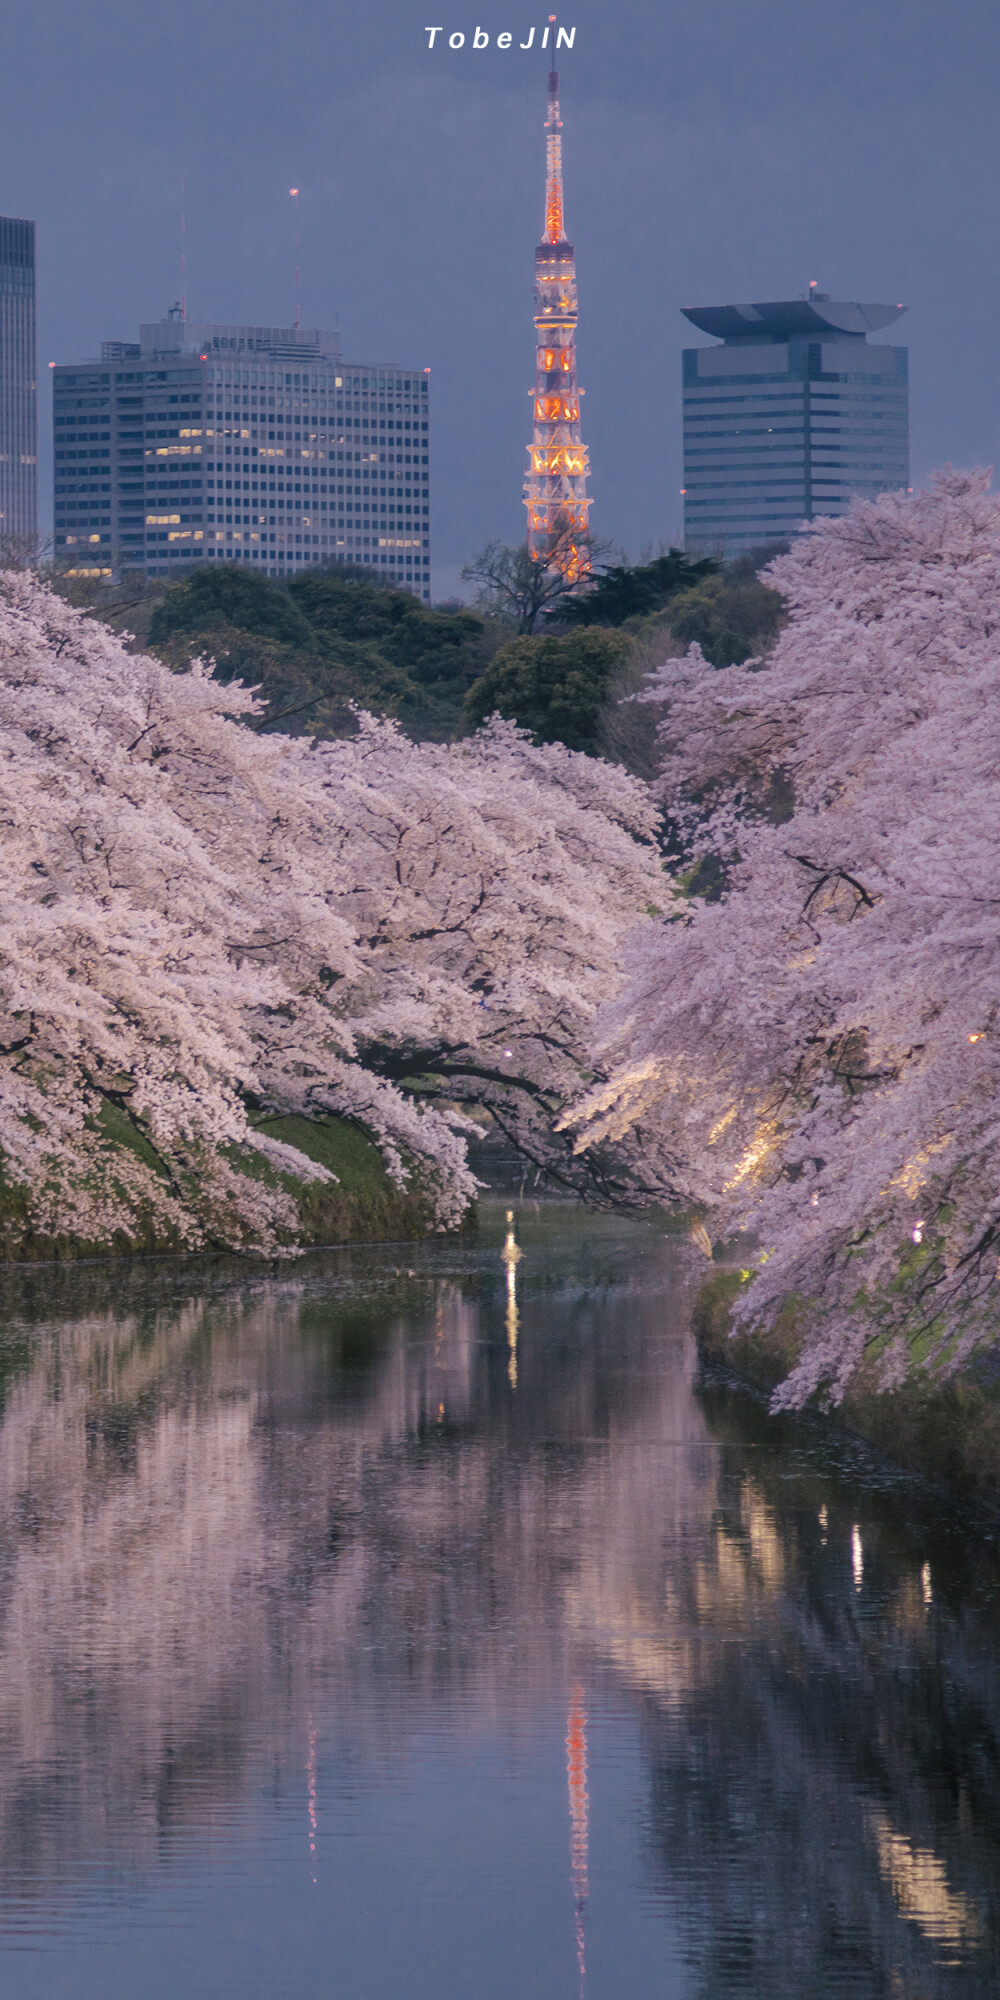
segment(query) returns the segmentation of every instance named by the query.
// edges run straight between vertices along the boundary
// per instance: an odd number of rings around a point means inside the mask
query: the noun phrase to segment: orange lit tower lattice
[[[528,519],[528,544],[533,554],[572,579],[585,576],[591,568],[587,545],[589,502],[587,490],[588,454],[582,440],[576,362],[577,289],[574,250],[566,236],[564,222],[558,74],[554,68],[548,76],[548,109],[546,123],[546,198],[544,235],[536,251],[535,320],[537,342],[533,432],[525,490]],[[549,18],[553,37],[555,16]]]

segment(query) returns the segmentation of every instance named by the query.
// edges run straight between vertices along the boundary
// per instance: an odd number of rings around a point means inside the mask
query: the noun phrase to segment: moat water
[[[478,1235],[456,1242],[320,1253],[274,1271],[209,1260],[6,1275],[0,1286],[0,1988],[5,2000],[286,2000],[729,2000],[921,2000],[1000,1993],[1000,1554],[985,1532],[817,1423],[772,1420],[745,1394],[699,1378],[686,1321],[692,1267],[661,1226],[525,1204],[515,1212],[521,1259],[505,1251],[504,1209],[487,1206]]]

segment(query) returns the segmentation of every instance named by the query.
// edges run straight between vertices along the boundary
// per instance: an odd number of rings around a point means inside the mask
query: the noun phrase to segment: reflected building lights
[[[862,1540],[859,1527],[856,1523],[852,1528],[851,1545],[852,1567],[855,1591],[860,1592],[863,1582],[863,1551]]]
[[[517,1353],[519,1320],[516,1297],[516,1269],[524,1253],[516,1241],[513,1210],[506,1210],[506,1234],[502,1256],[506,1266],[507,1305],[506,1312],[506,1328],[509,1351],[508,1376],[511,1388],[517,1389]]]
[[[955,1953],[980,1939],[984,1931],[978,1910],[972,1898],[950,1888],[945,1865],[933,1850],[919,1845],[893,1828],[884,1812],[875,1810],[870,1817],[881,1875],[890,1884],[897,1907],[904,1918],[915,1924],[933,1944]]]
[[[589,1891],[588,1866],[589,1806],[587,1782],[587,1758],[586,1713],[582,1686],[575,1681],[571,1686],[566,1740],[571,1833],[571,1868],[573,1891],[576,1944],[581,1997],[584,1991],[585,1973],[585,1916]]]
[[[506,1324],[509,1352],[508,1373],[511,1389],[517,1388],[517,1346],[519,1323],[516,1299],[516,1266],[512,1263],[507,1266],[507,1301]]]

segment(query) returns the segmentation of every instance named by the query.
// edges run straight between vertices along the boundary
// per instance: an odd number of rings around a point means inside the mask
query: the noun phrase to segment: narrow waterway
[[[457,1242],[321,1253],[274,1272],[211,1261],[8,1274],[0,1284],[0,1990],[7,2000],[252,2000],[256,1995],[366,2000],[662,2000],[994,1997],[1000,1988],[1000,1557],[988,1539],[818,1425],[771,1422],[749,1398],[699,1381],[685,1319],[685,1260],[661,1227],[524,1204],[508,1242],[503,1208],[487,1207],[477,1236]]]

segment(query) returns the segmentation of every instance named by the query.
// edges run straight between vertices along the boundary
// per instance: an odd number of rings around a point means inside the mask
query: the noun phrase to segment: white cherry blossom
[[[653,675],[648,696],[662,705],[663,798],[691,854],[722,857],[728,871],[721,899],[684,898],[685,874],[671,916],[635,937],[625,988],[605,1012],[601,1031],[610,1075],[574,1112],[574,1128],[587,1143],[628,1137],[643,1155],[647,1184],[706,1208],[716,1240],[741,1226],[755,1229],[764,1248],[738,1306],[738,1324],[771,1321],[784,1300],[797,1301],[805,1351],[777,1401],[799,1403],[819,1387],[839,1400],[867,1352],[891,1383],[916,1366],[947,1374],[1000,1327],[1000,507],[984,475],[944,473],[924,493],[855,503],[848,517],[818,522],[765,575],[785,594],[790,622],[767,660],[711,672],[695,649]]]
[[[625,774],[560,749],[538,750],[506,723],[454,747],[412,745],[393,725],[362,717],[353,740],[322,745],[255,730],[253,694],[214,681],[208,663],[174,674],[19,573],[0,578],[0,1155],[6,1186],[6,1254],[39,1237],[134,1241],[147,1228],[185,1244],[217,1242],[272,1250],[294,1238],[297,1208],[281,1176],[314,1181],[323,1170],[252,1125],[257,1115],[338,1113],[370,1129],[398,1183],[417,1171],[440,1227],[458,1222],[474,1191],[458,1102],[492,1097],[558,1157],[569,1151],[552,1133],[553,1116],[585,1071],[590,1020],[618,981],[624,936],[660,889],[648,798]],[[429,1073],[423,1094],[410,1087],[415,1071]]]

